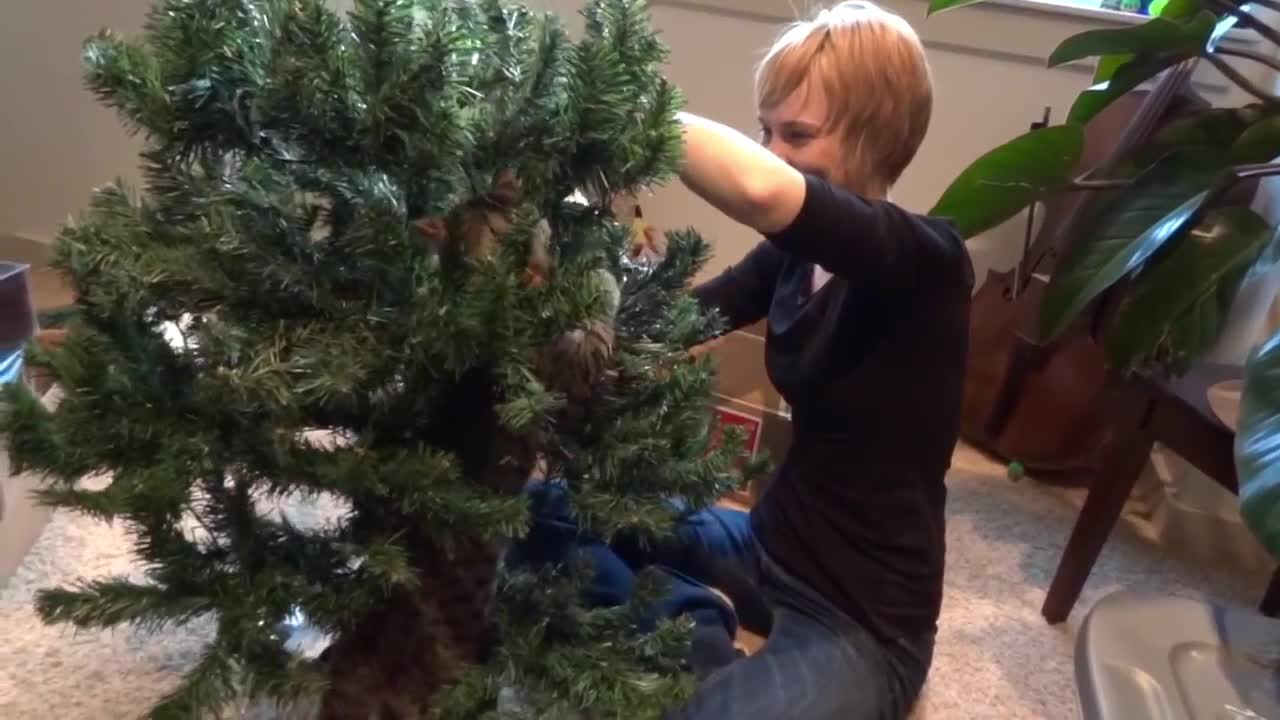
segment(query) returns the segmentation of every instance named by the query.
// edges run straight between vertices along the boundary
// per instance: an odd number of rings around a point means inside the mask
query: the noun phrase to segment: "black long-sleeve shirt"
[[[864,199],[809,175],[802,209],[789,227],[764,239],[740,262],[693,290],[702,304],[720,308],[734,330],[767,317],[766,366],[770,380],[792,408],[793,440],[768,488],[751,513],[752,528],[765,550],[783,567],[881,638],[916,638],[935,631],[941,604],[945,549],[945,477],[958,436],[973,271],[963,242],[946,222],[911,213],[889,202]],[[811,291],[815,263],[834,275],[815,293]]]

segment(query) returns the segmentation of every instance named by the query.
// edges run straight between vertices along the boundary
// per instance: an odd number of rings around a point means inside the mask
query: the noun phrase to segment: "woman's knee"
[[[563,521],[570,519],[568,494],[565,483],[560,480],[539,478],[527,481],[521,493],[528,499],[530,515],[536,521],[540,519],[552,519]]]
[[[710,507],[690,516],[678,524],[677,532],[685,543],[700,546],[713,556],[740,558],[745,559],[754,552],[754,541],[748,512],[722,507]]]

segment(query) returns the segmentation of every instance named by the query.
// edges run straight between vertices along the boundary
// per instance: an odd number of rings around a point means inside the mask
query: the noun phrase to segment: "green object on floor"
[[[1020,480],[1025,474],[1025,468],[1020,462],[1014,461],[1007,465],[1007,473],[1009,478],[1014,481]]]
[[[64,327],[71,316],[76,310],[76,306],[73,304],[39,310],[37,313],[37,319],[40,328],[60,328]]]

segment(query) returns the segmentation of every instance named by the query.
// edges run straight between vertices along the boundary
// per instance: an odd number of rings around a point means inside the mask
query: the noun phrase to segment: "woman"
[[[686,157],[680,179],[709,204],[764,236],[745,258],[693,291],[704,305],[724,313],[732,330],[766,319],[766,365],[771,381],[792,408],[793,442],[766,492],[750,513],[717,508],[702,513],[681,530],[682,546],[659,554],[617,544],[612,549],[633,568],[656,561],[674,570],[679,583],[662,608],[667,613],[693,612],[699,623],[695,660],[716,666],[687,705],[672,712],[671,719],[850,720],[907,716],[930,667],[943,586],[945,479],[958,431],[973,273],[962,241],[945,222],[908,212],[890,202],[887,194],[916,153],[928,126],[932,101],[930,72],[920,41],[905,20],[865,2],[844,2],[786,30],[766,56],[755,78],[762,135],[759,144],[716,122],[683,114]],[[773,612],[772,628],[763,648],[749,657],[735,660],[730,646],[736,615],[697,580],[725,576],[708,557],[751,579]]]

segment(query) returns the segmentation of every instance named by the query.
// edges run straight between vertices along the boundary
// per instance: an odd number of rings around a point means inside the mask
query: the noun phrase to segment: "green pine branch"
[[[217,634],[200,659],[185,675],[179,685],[164,696],[148,715],[151,720],[175,720],[220,715],[230,703],[243,699],[273,701],[278,707],[287,707],[302,703],[314,703],[329,685],[321,664],[290,654],[280,639],[251,620],[246,623],[244,618],[223,619],[219,622]]]
[[[258,640],[240,653],[245,659],[240,672],[240,696],[262,702],[270,701],[278,709],[287,710],[304,704],[309,707],[313,707],[331,685],[323,664],[291,653],[275,638]]]
[[[387,593],[398,588],[414,589],[421,583],[407,548],[397,537],[375,537],[354,550],[361,561],[368,576],[376,580]]]
[[[246,97],[259,94],[265,75],[265,34],[271,32],[279,4],[274,0],[250,3],[222,0],[194,4],[182,0],[158,0],[144,23],[145,41],[161,67],[161,80],[172,109],[172,130],[165,149],[179,157],[190,158],[218,154],[229,148],[249,147],[255,143],[252,117],[244,103]]]
[[[666,50],[649,24],[646,3],[626,0],[607,0],[590,4],[584,11],[586,18],[585,36],[574,59],[579,139],[573,171],[587,178],[588,186],[599,196],[610,198],[623,189],[640,187],[665,180],[677,169],[681,151],[679,132],[674,122],[674,114],[681,106],[680,94],[663,79],[657,65],[666,59]]]
[[[344,37],[345,24],[324,0],[296,0],[280,20],[280,31],[270,46],[270,59],[265,71],[268,83],[260,104],[260,112],[294,160],[337,165],[357,162],[361,151],[354,141],[357,137],[356,97],[352,53]],[[306,113],[295,112],[298,107],[308,108]],[[325,153],[315,153],[316,148],[323,148]]]
[[[97,463],[93,455],[76,453],[75,448],[56,432],[53,413],[44,405],[31,388],[17,382],[0,386],[0,430],[7,441],[11,471],[15,474],[25,473],[37,468],[41,473],[63,479],[74,479],[92,471]]]
[[[172,625],[181,625],[215,610],[219,604],[215,597],[204,595],[185,595],[162,587],[138,584],[121,577],[78,582],[72,589],[60,588],[39,590],[36,595],[36,611],[46,623],[69,623],[83,629],[106,628],[122,624],[133,624],[150,631],[158,631]]]
[[[485,92],[491,93],[492,111],[486,118],[491,125],[493,141],[477,148],[475,162],[479,168],[489,171],[508,165],[515,165],[518,176],[526,180],[525,189],[531,196],[553,200],[560,189],[551,183],[561,170],[573,136],[568,109],[571,98],[569,91],[572,46],[565,30],[557,18],[549,14],[536,14],[526,9],[512,10],[500,8],[487,11],[496,46],[492,51],[496,73]],[[544,207],[548,202],[537,202]]]
[[[617,323],[623,337],[639,342],[687,348],[700,344],[719,334],[723,328],[723,319],[701,311],[691,297],[680,293],[705,265],[711,254],[711,245],[697,233],[691,230],[667,231],[668,253],[653,269],[629,268],[623,272],[622,297],[617,317]]]
[[[167,93],[160,60],[147,47],[128,42],[107,31],[102,31],[85,42],[83,49],[83,61],[86,68],[85,84],[101,104],[116,110],[129,131],[134,134],[145,133],[162,142],[172,140],[173,110]]]
[[[413,5],[407,0],[356,0],[350,18],[354,46],[361,61],[358,65],[365,95],[375,104],[368,111],[371,118],[376,118],[383,108],[379,106],[385,88],[403,66],[404,53],[413,30]],[[376,121],[371,128],[377,128]]]
[[[215,641],[205,651],[202,657],[184,676],[179,685],[168,693],[151,710],[148,716],[149,720],[184,720],[215,715],[238,696],[238,688],[235,656],[232,650]]]
[[[516,574],[503,577],[497,616],[505,640],[497,658],[487,667],[466,678],[447,694],[443,719],[473,717],[497,698],[496,684],[513,690],[524,710],[500,717],[530,720],[556,717],[577,720],[585,707],[596,717],[654,718],[693,692],[694,680],[684,670],[690,626],[687,620],[665,621],[648,628],[642,619],[666,584],[655,572],[641,573],[633,599],[621,607],[584,609],[578,601],[591,568],[585,564],[567,570]]]
[[[112,484],[106,490],[94,491],[71,487],[49,486],[34,489],[29,496],[38,504],[48,507],[54,507],[75,511],[101,521],[110,522],[121,515],[122,494],[115,490],[116,485]]]
[[[444,539],[452,535],[467,535],[484,539],[503,539],[522,535],[528,528],[527,506],[522,498],[497,495],[464,477],[453,455],[428,448],[413,450],[394,447],[386,450],[357,447],[327,449],[308,446],[283,438],[271,447],[245,448],[251,469],[282,493],[304,488],[314,492],[329,492],[352,499],[357,506],[382,508],[380,523],[386,528],[415,526]]]
[[[626,528],[653,535],[665,532],[677,515],[667,500],[678,497],[692,507],[706,507],[742,481],[733,467],[738,452],[730,439],[713,449],[709,430],[711,417],[710,387],[713,377],[709,363],[677,353],[662,361],[651,357],[618,358],[623,372],[611,397],[594,409],[581,436],[575,438],[554,469],[568,480],[579,521],[600,535],[609,536]]]
[[[168,476],[182,477],[192,471],[193,459],[201,454],[200,441],[182,437],[184,432],[197,433],[196,416],[185,392],[189,373],[160,340],[138,331],[136,322],[115,325],[114,344],[108,341],[101,327],[92,329],[78,322],[66,344],[54,354],[33,350],[33,364],[48,369],[69,392],[54,412],[23,387],[11,386],[3,389],[7,398],[0,419],[0,434],[6,436],[15,470],[34,470],[69,488],[83,475],[115,470],[120,488],[146,477],[145,495],[155,500],[169,493],[159,492]],[[82,492],[61,496],[66,500],[89,499]],[[123,502],[110,502],[116,513],[126,510]],[[92,503],[104,511],[112,511],[101,502],[107,496]],[[123,499],[118,487],[109,491],[110,496]],[[57,495],[46,495],[46,500],[57,501]]]

